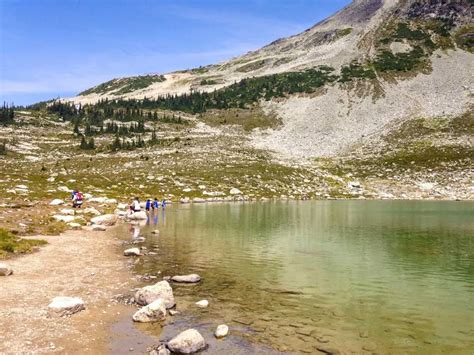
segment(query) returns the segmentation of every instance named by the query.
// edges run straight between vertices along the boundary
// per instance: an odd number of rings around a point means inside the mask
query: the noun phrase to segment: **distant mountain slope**
[[[231,96],[233,101],[225,106],[244,108],[259,106],[265,113],[278,116],[282,122],[281,128],[254,133],[253,141],[256,147],[273,150],[286,155],[302,157],[341,155],[349,152],[357,147],[376,140],[399,122],[416,117],[447,117],[461,114],[472,108],[474,62],[473,47],[474,39],[473,2],[469,0],[357,0],[336,14],[298,35],[278,40],[260,49],[219,64],[157,76],[146,76],[116,79],[87,90],[71,100],[81,104],[94,103],[102,99],[137,99],[162,97],[168,94],[183,94],[191,92],[223,92],[225,97]],[[211,98],[202,103],[200,110],[216,108]],[[248,79],[243,85],[231,86],[244,79]],[[248,93],[251,88],[259,91]]]

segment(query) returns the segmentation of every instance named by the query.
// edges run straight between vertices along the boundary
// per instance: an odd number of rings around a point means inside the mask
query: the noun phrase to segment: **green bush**
[[[15,254],[28,253],[32,251],[34,247],[43,245],[48,243],[44,240],[30,239],[22,239],[17,237],[10,232],[4,229],[0,229],[0,257],[5,257],[11,254]]]

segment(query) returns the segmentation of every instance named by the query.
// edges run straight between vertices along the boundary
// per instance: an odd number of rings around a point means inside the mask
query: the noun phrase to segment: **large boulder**
[[[240,195],[243,193],[237,188],[233,188],[230,190],[230,194],[233,195]]]
[[[201,278],[198,274],[191,274],[187,275],[180,275],[174,276],[172,277],[172,281],[180,283],[195,283],[200,282]]]
[[[117,220],[117,216],[113,214],[105,214],[107,215],[103,215],[92,218],[91,221],[94,224],[100,225],[111,226],[115,224]]]
[[[163,299],[160,298],[147,305],[138,310],[132,317],[133,321],[138,322],[153,322],[163,320],[166,318],[166,305]]]
[[[203,300],[196,302],[195,305],[200,308],[207,308],[209,304],[210,303],[206,300]]]
[[[89,207],[84,209],[84,213],[89,214],[91,214],[96,216],[100,216],[102,214],[95,208],[93,207]]]
[[[0,263],[0,276],[8,276],[12,274],[13,274],[13,270],[6,264],[2,263]]]
[[[74,216],[75,214],[75,210],[73,209],[61,209],[59,212],[63,215]]]
[[[85,309],[85,305],[84,301],[80,298],[72,297],[55,297],[52,301],[48,306],[48,310],[50,315],[62,316],[66,316],[74,314]]]
[[[138,211],[140,212],[135,212],[131,214],[130,214],[126,217],[130,220],[146,220],[148,217],[145,211]]]
[[[202,336],[197,330],[193,329],[188,329],[172,339],[167,345],[169,349],[173,352],[179,353],[186,354],[194,353],[203,349],[206,347],[206,342]]]
[[[172,308],[175,304],[172,288],[167,281],[161,281],[153,285],[146,286],[138,290],[135,294],[134,298],[137,303],[141,305],[147,305],[158,299],[163,299],[165,303],[166,309]]]

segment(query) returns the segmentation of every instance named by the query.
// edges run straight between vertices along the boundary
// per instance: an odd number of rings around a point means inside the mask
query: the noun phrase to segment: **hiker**
[[[149,212],[151,208],[152,204],[151,200],[149,199],[147,199],[146,202],[145,208],[147,212]]]
[[[79,191],[74,190],[72,194],[72,207],[75,208],[81,208],[81,207],[83,203],[83,196],[81,192]]]
[[[164,198],[162,201],[162,208],[165,208],[166,206],[166,201]]]
[[[141,209],[140,202],[138,197],[136,197],[133,201],[131,207],[130,205],[130,210],[132,213],[141,211]]]
[[[160,203],[156,197],[155,197],[152,205],[153,211],[155,208],[158,209],[160,205]]]

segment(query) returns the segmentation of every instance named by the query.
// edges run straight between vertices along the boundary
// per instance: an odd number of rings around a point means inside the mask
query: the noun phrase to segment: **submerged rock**
[[[175,304],[174,296],[173,295],[173,291],[171,287],[167,281],[160,281],[154,285],[146,286],[138,290],[135,294],[134,298],[136,303],[143,305],[147,305],[160,298],[164,300],[167,309],[172,308]]]
[[[92,218],[91,221],[93,224],[100,225],[111,226],[115,224],[117,220],[117,216],[113,214],[105,214],[107,215],[103,215]]]
[[[132,317],[133,321],[138,322],[153,322],[163,320],[166,318],[166,308],[165,301],[160,298],[147,305],[138,310]]]
[[[206,300],[202,300],[197,302],[194,304],[200,308],[207,308],[209,304],[210,303]]]
[[[229,329],[227,325],[223,324],[218,326],[214,334],[216,338],[222,338],[228,335]]]
[[[71,315],[76,313],[85,309],[85,305],[84,301],[80,298],[72,297],[55,297],[52,302],[48,306],[48,310],[50,315],[63,316]]]
[[[206,342],[202,336],[197,330],[193,329],[189,329],[179,334],[179,335],[174,338],[167,344],[169,349],[173,352],[179,353],[186,354],[194,353],[205,348],[206,346]]]
[[[13,274],[13,269],[8,266],[7,264],[1,263],[0,264],[0,276],[8,276]]]
[[[200,282],[201,278],[198,274],[191,274],[187,275],[180,275],[174,276],[172,277],[172,281],[180,283],[195,283]]]
[[[127,249],[123,252],[124,256],[140,256],[140,249],[138,248],[129,248],[131,249]]]

